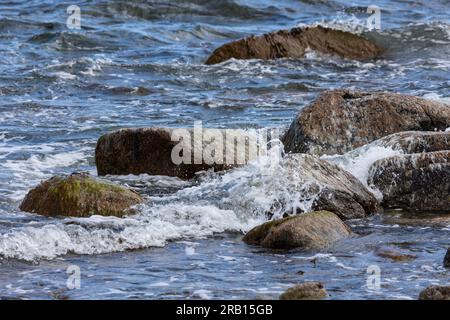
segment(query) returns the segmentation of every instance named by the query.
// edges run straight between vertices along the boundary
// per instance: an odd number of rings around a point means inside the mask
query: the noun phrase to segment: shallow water
[[[344,87],[373,90],[390,90],[450,102],[450,40],[449,1],[377,1],[382,10],[380,31],[361,31],[386,49],[383,58],[375,62],[360,62],[312,53],[302,60],[252,61],[230,61],[214,66],[202,65],[209,53],[220,44],[251,34],[292,27],[298,24],[324,24],[358,33],[367,16],[366,9],[372,1],[355,1],[352,6],[343,1],[206,1],[199,0],[169,1],[97,1],[81,2],[82,30],[71,30],[66,27],[68,1],[12,1],[0,4],[0,215],[0,297],[22,298],[275,298],[286,287],[303,280],[321,280],[334,299],[367,298],[416,298],[420,289],[432,283],[448,283],[448,272],[442,268],[442,260],[449,243],[450,222],[447,216],[401,219],[391,214],[352,223],[359,236],[339,243],[328,251],[320,252],[315,265],[310,262],[316,253],[302,252],[277,253],[247,246],[240,241],[242,233],[264,220],[271,198],[290,197],[281,178],[272,179],[278,172],[263,162],[220,176],[207,177],[197,185],[172,178],[147,176],[107,178],[131,185],[150,199],[137,216],[123,220],[110,218],[68,219],[61,220],[42,218],[20,212],[18,206],[29,188],[55,174],[84,170],[95,174],[94,149],[99,135],[118,128],[140,126],[192,126],[195,120],[203,120],[203,126],[245,128],[286,127],[294,115],[324,89]],[[379,149],[347,161],[332,158],[363,180],[369,163],[393,151]],[[418,256],[411,262],[392,262],[374,254],[376,248],[385,244]],[[380,291],[368,290],[366,267],[377,264],[381,270],[382,287]],[[68,291],[66,270],[69,265],[80,266],[82,283],[80,289]]]

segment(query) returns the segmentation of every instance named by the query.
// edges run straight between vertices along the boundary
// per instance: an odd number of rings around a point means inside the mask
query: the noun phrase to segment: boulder
[[[98,140],[95,153],[95,159],[99,177],[108,174],[115,175],[142,174],[174,176],[184,179],[193,178],[197,172],[212,169],[216,171],[220,171],[244,164],[253,159],[258,155],[259,150],[254,140],[255,134],[242,130],[167,128],[149,127],[151,128],[142,128],[124,129],[103,135]]]
[[[277,215],[298,213],[308,211],[314,211],[325,210],[333,212],[344,220],[348,219],[363,218],[370,214],[378,211],[378,203],[376,199],[359,180],[348,172],[337,166],[315,156],[304,154],[290,154],[283,160],[279,174],[285,176],[283,183],[284,194],[291,196],[297,194],[298,198],[292,204],[292,197],[285,199],[281,199],[273,205],[271,212]],[[295,203],[303,203],[303,208],[295,205]],[[272,179],[275,184],[277,179]],[[267,189],[275,189],[269,186]]]
[[[281,300],[317,300],[327,298],[328,295],[327,292],[322,284],[318,282],[306,282],[293,287],[288,289],[278,298]]]
[[[321,155],[342,154],[354,149],[391,134],[404,131],[433,131],[438,130],[443,131],[450,126],[450,107],[441,103],[417,97],[383,92],[364,92],[338,89],[324,92],[310,105],[301,110],[282,139],[286,152],[293,153],[305,153]]]
[[[108,182],[101,181],[91,177],[87,174],[83,173],[75,173],[68,176],[55,176],[48,180],[42,182],[36,187],[28,192],[20,206],[20,210],[47,216],[60,216],[87,217],[92,215],[113,216],[121,216],[132,213],[129,208],[143,201],[140,195],[133,191],[121,186]]]
[[[276,249],[291,249],[296,248],[305,250],[320,249],[326,248],[335,242],[351,235],[350,229],[334,213],[326,211],[316,211],[292,216],[277,220],[267,222],[252,229],[244,236],[243,241],[248,244],[259,245],[267,248]]]
[[[421,292],[419,296],[419,300],[450,300],[450,286],[443,286],[433,285],[428,287]]]
[[[450,151],[436,151],[438,152],[421,153],[406,155],[395,156],[376,161],[369,169],[369,173],[368,184],[373,188],[379,190],[382,195],[382,206],[386,208],[398,209],[402,209],[410,211],[430,211],[450,213]]]
[[[444,267],[449,268],[450,268],[450,247],[447,251],[446,255],[445,255],[443,263],[444,265]]]
[[[320,26],[313,27],[302,27],[270,33],[259,36],[253,36],[232,42],[224,45],[216,49],[207,60],[206,64],[210,65],[220,63],[232,58],[239,59],[261,59],[266,60],[284,58],[302,58],[309,49],[326,54],[333,54],[344,58],[355,59],[372,59],[377,57],[383,52],[377,45],[362,37],[348,32],[333,29]]]

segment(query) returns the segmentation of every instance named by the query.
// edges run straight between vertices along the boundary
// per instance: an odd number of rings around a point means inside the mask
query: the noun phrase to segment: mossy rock
[[[127,188],[111,183],[96,179],[84,173],[75,173],[68,176],[56,176],[43,182],[33,189],[29,191],[20,206],[21,210],[46,216],[60,216],[87,217],[92,215],[113,216],[119,217],[131,213],[130,207],[143,201],[139,194]]]
[[[350,229],[338,216],[331,212],[327,211],[316,211],[267,222],[250,230],[242,240],[248,244],[260,245],[267,248],[276,249],[291,249],[296,248],[308,250],[325,248],[331,245],[335,242],[351,235]]]
[[[327,292],[322,284],[318,282],[307,282],[298,285],[294,287],[288,289],[280,296],[280,300],[317,300],[327,298],[328,296]]]

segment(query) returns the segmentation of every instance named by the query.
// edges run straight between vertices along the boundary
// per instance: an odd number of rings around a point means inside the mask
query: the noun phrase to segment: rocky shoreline
[[[309,200],[306,207],[278,201],[267,214],[267,219],[276,218],[249,231],[243,238],[246,244],[280,250],[296,249],[321,250],[346,237],[355,236],[345,221],[351,219],[362,219],[386,209],[435,212],[450,214],[450,131],[450,109],[447,105],[417,97],[385,92],[368,92],[341,89],[324,92],[311,104],[300,111],[285,134],[280,139],[284,147],[285,156],[280,160],[280,174],[300,176],[303,183],[289,190]],[[175,128],[146,128],[124,129],[103,135],[99,138],[95,152],[95,160],[99,176],[136,174],[163,175],[195,180],[199,173],[209,170],[219,172],[246,165],[255,159],[250,152],[244,151],[242,164],[234,165],[226,162],[227,156],[232,151],[232,157],[239,156],[239,143],[247,145],[248,137],[239,138],[242,133],[235,134],[237,138],[225,143],[225,154],[214,161],[195,158],[196,147],[202,155],[205,148],[211,148],[211,143],[196,143],[194,134],[183,140],[173,140]],[[115,216],[120,217],[133,214],[135,207],[146,200],[134,191],[126,187],[105,182],[85,174],[75,173],[65,177],[55,177],[43,182],[27,194],[20,207],[24,211],[47,216],[65,216],[86,217],[92,215]],[[293,29],[240,40],[218,48],[205,63],[214,64],[230,59],[270,59],[303,57],[307,48],[352,59],[374,59],[382,53],[381,49],[364,38],[347,33],[321,27]],[[321,158],[325,155],[340,155],[368,145],[388,147],[402,154],[373,161],[367,180],[361,181],[344,169]],[[280,299],[326,298],[327,294],[322,284],[307,283],[288,290]],[[420,299],[450,299],[449,287],[429,287],[420,294]],[[173,152],[177,147],[179,156],[187,158],[190,162],[174,163]],[[395,254],[385,250],[381,255],[391,259]],[[187,145],[195,146],[191,154],[185,154]],[[449,252],[444,258],[444,266],[449,268]],[[377,190],[381,198],[373,194],[371,190]],[[202,137],[207,134],[202,130]]]

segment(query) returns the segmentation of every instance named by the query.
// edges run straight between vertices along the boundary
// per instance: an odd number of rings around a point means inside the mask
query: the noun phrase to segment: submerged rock
[[[389,259],[396,262],[405,262],[413,260],[417,258],[417,256],[409,254],[403,253],[399,251],[392,248],[382,247],[384,248],[378,248],[376,251],[376,255],[380,257]]]
[[[281,300],[317,300],[327,298],[328,294],[323,285],[319,282],[307,282],[298,285],[294,287],[288,289],[278,298]]]
[[[444,267],[449,268],[450,268],[450,247],[447,251],[446,255],[445,255],[443,263],[444,265]]]
[[[112,216],[116,216],[120,217],[130,213],[129,208],[143,201],[140,195],[133,191],[118,185],[98,180],[91,177],[87,174],[81,173],[75,173],[68,176],[56,176],[43,182],[33,189],[29,191],[20,206],[21,210],[46,216],[62,216],[85,217],[93,215]]]
[[[376,92],[372,93],[347,90],[333,90],[322,93],[315,101],[300,112],[282,139],[286,152],[297,153],[305,153],[321,155],[326,154],[341,154],[391,134],[404,131],[427,131],[444,130],[450,126],[450,107],[444,104],[417,97],[390,93]],[[411,149],[420,148],[420,146],[407,146],[405,141],[405,146]],[[427,136],[422,139],[445,139]]]
[[[421,292],[419,296],[419,300],[450,300],[450,286],[443,286],[433,285],[428,287]]]
[[[346,171],[337,166],[317,157],[305,154],[290,154],[283,160],[281,174],[287,175],[289,180],[288,185],[282,186],[291,194],[296,193],[302,196],[296,202],[301,201],[309,204],[306,211],[325,210],[333,212],[344,220],[348,219],[361,218],[378,211],[378,203],[376,199],[358,179]],[[302,212],[301,208],[292,207],[293,203],[284,203],[282,199],[279,203],[275,204],[272,211],[284,214],[289,214]]]
[[[369,175],[368,184],[380,191],[383,197],[382,204],[385,208],[402,209],[412,211],[416,210],[425,211],[429,211],[450,212],[450,151],[439,151],[435,152],[422,153],[407,155],[396,156],[376,161],[371,167],[369,171]]]
[[[334,213],[326,211],[316,211],[288,217],[278,220],[270,221],[254,228],[245,235],[243,239],[247,244],[260,245],[267,248],[276,249],[288,249],[297,248],[306,250],[326,248],[335,242],[351,235],[350,229]]]
[[[139,174],[145,173],[155,175],[175,176],[184,179],[193,178],[197,172],[212,169],[216,171],[220,171],[244,164],[256,157],[258,150],[253,140],[255,136],[243,130],[201,129],[197,132],[193,129],[177,128],[164,128],[152,127],[150,128],[124,129],[103,135],[98,141],[95,154],[97,169],[100,176],[110,174],[116,175]],[[216,140],[211,139],[212,136],[220,138]]]
[[[283,30],[258,36],[253,36],[226,44],[216,49],[207,60],[206,64],[216,64],[233,58],[238,59],[261,59],[266,60],[284,58],[303,58],[309,48],[321,53],[330,54],[334,54],[344,58],[355,59],[372,59],[377,57],[383,52],[378,46],[363,37],[347,32],[319,26],[309,27],[294,28],[290,30]]]

